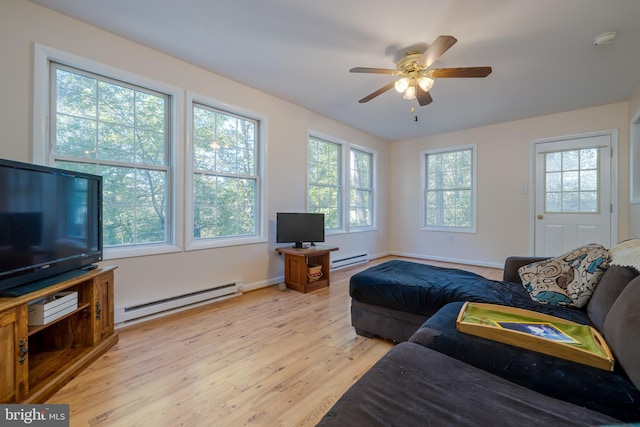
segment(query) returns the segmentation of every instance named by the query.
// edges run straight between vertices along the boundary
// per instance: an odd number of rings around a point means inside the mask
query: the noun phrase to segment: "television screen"
[[[320,213],[289,213],[277,212],[276,231],[276,243],[295,243],[295,248],[302,248],[305,242],[324,242],[325,235],[324,232],[324,214]]]
[[[0,159],[0,293],[7,295],[7,290],[72,270],[82,268],[102,260],[102,178],[98,176]]]

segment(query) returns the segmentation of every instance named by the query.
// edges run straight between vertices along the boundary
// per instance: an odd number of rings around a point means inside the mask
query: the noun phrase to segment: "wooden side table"
[[[330,252],[339,250],[339,247],[317,246],[313,246],[308,248],[301,248],[285,247],[276,249],[277,253],[284,254],[284,270],[285,284],[290,288],[303,293],[310,292],[323,287],[330,285]],[[309,281],[307,274],[308,264],[321,265],[322,278],[314,281]]]

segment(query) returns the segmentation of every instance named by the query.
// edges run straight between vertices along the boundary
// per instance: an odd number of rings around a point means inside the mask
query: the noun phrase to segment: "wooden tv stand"
[[[330,252],[339,250],[339,247],[317,246],[313,246],[306,248],[285,247],[276,249],[277,253],[284,254],[284,272],[285,284],[290,288],[303,293],[310,292],[330,284]],[[313,281],[309,281],[307,275],[307,268],[308,264],[312,264],[321,265],[322,276],[319,280]]]
[[[0,403],[43,403],[86,367],[118,342],[118,335],[114,328],[114,266],[78,273],[77,277],[67,278],[75,274],[58,276],[60,281],[44,288],[21,296],[10,298],[0,298],[0,359],[3,363],[0,373]],[[28,326],[28,306],[29,302],[63,291],[74,291],[78,293],[78,305],[76,309],[45,325]]]

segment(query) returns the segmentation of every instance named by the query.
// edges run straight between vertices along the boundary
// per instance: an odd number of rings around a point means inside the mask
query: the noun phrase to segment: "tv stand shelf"
[[[306,248],[296,248],[292,247],[282,248],[276,248],[277,253],[284,254],[284,272],[285,284],[290,288],[300,292],[307,293],[318,289],[330,285],[330,252],[339,250],[339,247],[317,246]],[[310,264],[321,266],[322,278],[315,281],[309,281],[307,274],[307,269]]]
[[[113,305],[114,267],[105,267],[70,277],[69,275],[60,276],[60,281],[36,291],[12,298],[0,298],[0,360],[4,361],[0,375],[0,403],[43,403],[86,367],[118,342],[118,335],[114,328]],[[78,293],[78,307],[73,311],[45,325],[28,326],[28,306],[30,302],[61,291],[74,291]]]
[[[50,323],[44,325],[28,326],[28,336],[31,336],[41,331],[42,330],[46,329],[55,323],[62,321],[68,317],[72,316],[76,313],[81,311],[91,306],[88,302],[84,304],[79,304],[78,308],[72,312],[69,313],[57,319]]]

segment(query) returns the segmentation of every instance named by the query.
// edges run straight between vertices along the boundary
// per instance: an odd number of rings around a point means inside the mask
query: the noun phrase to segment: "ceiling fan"
[[[410,51],[401,59],[397,63],[395,71],[391,69],[356,67],[349,70],[354,73],[364,73],[387,74],[402,77],[396,81],[388,84],[359,100],[361,104],[369,101],[394,87],[398,92],[403,93],[404,99],[417,99],[420,106],[425,106],[433,101],[429,91],[433,85],[436,78],[454,78],[487,77],[492,71],[491,67],[436,68],[430,69],[431,65],[444,53],[458,41],[455,37],[447,35],[441,35],[422,53],[415,51]]]

